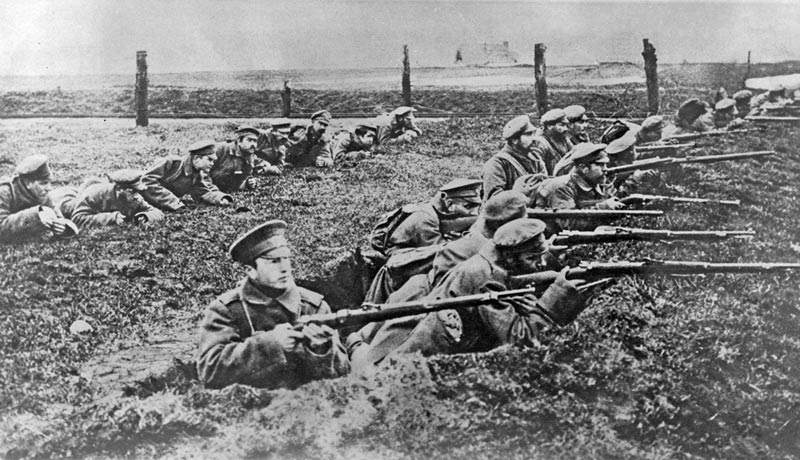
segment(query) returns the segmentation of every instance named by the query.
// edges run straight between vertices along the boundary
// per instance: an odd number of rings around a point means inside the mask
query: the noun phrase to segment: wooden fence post
[[[535,93],[537,109],[540,116],[548,110],[548,101],[546,77],[546,70],[545,57],[546,45],[542,43],[535,44],[534,56],[535,88]]]
[[[149,125],[148,114],[147,94],[148,88],[148,82],[146,56],[146,51],[137,51],[136,55],[137,69],[135,88],[135,100],[134,102],[136,114],[136,126],[141,126],[145,127]]]
[[[645,69],[648,98],[648,109],[651,114],[655,114],[659,112],[659,104],[660,106],[657,67],[657,61],[656,50],[646,37],[643,41],[644,50],[642,54],[645,62]]]
[[[404,105],[409,107],[412,105],[411,94],[410,67],[408,46],[404,44],[403,49],[403,62],[402,85],[402,94]]]
[[[291,111],[291,89],[289,86],[289,80],[285,80],[283,89],[281,93],[282,107],[281,112],[281,116],[286,118],[290,117]]]
[[[752,51],[748,50],[747,57],[747,64],[745,76],[742,83],[742,87],[745,87],[746,80],[749,79],[751,70],[751,52]]]

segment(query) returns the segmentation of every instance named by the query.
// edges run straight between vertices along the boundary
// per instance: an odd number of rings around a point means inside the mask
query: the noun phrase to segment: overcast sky
[[[655,44],[660,62],[744,62],[749,49],[757,62],[800,59],[800,1],[768,2],[625,2],[563,1],[554,2],[458,1],[254,0],[0,0],[0,22],[4,36],[0,42],[0,75],[128,73],[135,69],[135,50],[147,50],[151,73],[208,70],[241,70],[311,68],[389,67],[399,65],[402,45],[409,44],[414,66],[451,65],[459,44],[509,41],[511,49],[520,53],[522,61],[531,61],[534,42],[547,43],[549,65],[593,63],[597,61],[641,61],[642,37]]]

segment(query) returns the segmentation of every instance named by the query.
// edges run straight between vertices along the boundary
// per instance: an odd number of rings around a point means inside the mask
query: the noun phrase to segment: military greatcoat
[[[7,243],[37,236],[45,233],[47,229],[42,223],[38,215],[40,202],[23,184],[18,175],[8,180],[0,182],[0,242]]]
[[[126,219],[131,220],[137,213],[160,212],[149,204],[137,193],[129,200],[123,200],[117,197],[115,189],[115,184],[104,182],[89,185],[82,189],[76,198],[76,203],[71,219],[75,223],[82,228],[96,226],[114,225],[118,214],[122,214]]]
[[[241,190],[246,189],[246,180],[252,175],[255,163],[255,155],[246,155],[241,152],[234,142],[228,142],[226,143],[219,143],[214,146],[214,151],[217,158],[210,171],[211,182],[222,191],[226,193],[230,193]]]
[[[319,134],[311,127],[307,127],[305,135],[298,141],[288,146],[286,153],[286,162],[291,164],[296,167],[304,167],[322,165],[319,167],[333,167],[334,161],[331,152],[330,140],[326,133]]]
[[[555,167],[559,160],[567,154],[574,146],[566,135],[563,140],[558,140],[543,133],[535,138],[531,151],[531,155],[536,156],[542,159],[545,165],[548,176],[553,176]]]
[[[533,174],[541,174],[543,178],[547,173],[545,163],[538,157],[523,153],[506,144],[499,153],[494,155],[484,164],[482,172],[483,188],[483,201],[487,200],[499,192],[512,189],[517,179],[523,176]]]
[[[200,329],[199,353],[197,363],[198,377],[208,387],[219,388],[236,383],[268,388],[292,388],[312,380],[340,376],[349,372],[349,363],[346,352],[337,334],[333,336],[331,348],[323,354],[315,353],[304,345],[300,345],[290,352],[285,351],[272,332],[277,325],[284,323],[294,323],[300,315],[331,313],[330,308],[321,295],[294,285],[278,297],[271,297],[246,278],[233,289],[220,296],[207,307]]]
[[[210,177],[205,173],[194,168],[192,164],[191,154],[182,158],[176,157],[169,157],[152,166],[142,177],[142,183],[148,187],[141,195],[151,204],[164,210],[175,211],[185,206],[179,197],[188,194],[197,201],[214,205],[218,205],[226,198],[232,200],[231,196],[220,191],[212,182]]]

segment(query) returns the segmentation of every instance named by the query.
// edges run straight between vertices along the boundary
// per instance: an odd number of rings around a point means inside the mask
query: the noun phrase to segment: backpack
[[[403,206],[392,211],[386,213],[381,216],[370,234],[370,246],[384,255],[387,248],[390,236],[409,215],[416,211],[416,207],[412,206]]]

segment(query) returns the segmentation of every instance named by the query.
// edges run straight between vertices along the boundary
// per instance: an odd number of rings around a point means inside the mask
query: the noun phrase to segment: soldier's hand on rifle
[[[302,341],[304,336],[302,332],[295,330],[289,323],[281,323],[270,331],[275,339],[286,353],[294,351],[298,344]]]
[[[255,177],[249,176],[245,181],[245,188],[248,189],[255,189],[257,185],[257,181]]]
[[[118,211],[114,212],[114,224],[121,226],[128,221],[128,220],[125,215]]]
[[[228,207],[233,205],[233,198],[229,196],[224,196],[220,201],[219,205],[224,207]]]
[[[312,323],[308,323],[303,327],[302,332],[304,338],[306,342],[306,346],[313,352],[319,354],[326,354],[331,346],[334,333],[333,329],[328,326]]]
[[[613,197],[599,203],[598,209],[617,210],[624,208],[626,205],[615,197]]]

